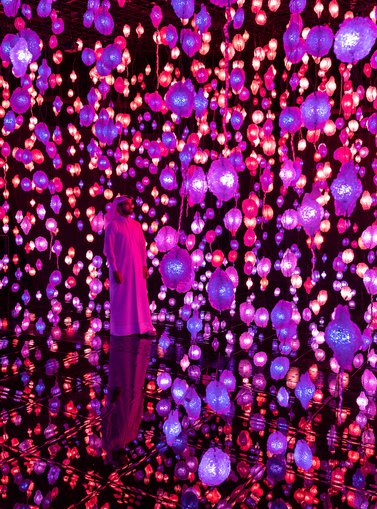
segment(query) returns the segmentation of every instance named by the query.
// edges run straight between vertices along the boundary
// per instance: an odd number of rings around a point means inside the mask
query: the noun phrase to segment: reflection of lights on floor
[[[95,343],[95,351],[78,333],[48,345],[44,336],[12,336],[9,332],[0,339],[0,361],[2,376],[0,384],[2,450],[0,454],[0,468],[2,475],[2,504],[23,503],[25,496],[34,504],[45,507],[112,507],[116,504],[127,504],[132,507],[178,507],[187,486],[194,487],[202,507],[233,507],[243,503],[245,507],[265,507],[264,503],[278,498],[289,499],[292,507],[298,507],[305,499],[316,505],[323,502],[339,504],[344,493],[358,500],[359,492],[369,502],[377,495],[374,480],[376,465],[372,423],[363,430],[357,425],[355,418],[360,406],[351,405],[360,388],[357,369],[343,380],[343,405],[339,410],[337,377],[334,373],[323,371],[310,365],[310,358],[302,355],[291,368],[283,382],[271,380],[268,362],[258,367],[259,378],[241,376],[237,370],[239,361],[248,358],[248,352],[236,350],[231,358],[220,355],[215,357],[209,340],[198,340],[202,355],[195,361],[199,370],[182,372],[178,360],[188,353],[189,343],[177,330],[167,330],[160,345],[158,340],[153,342],[144,389],[145,405],[138,439],[127,447],[128,461],[124,467],[114,471],[104,463],[100,436],[101,416],[107,384],[108,336]],[[202,398],[202,411],[198,419],[188,420],[182,405],[175,405],[171,398],[171,388],[161,389],[156,382],[157,376],[168,369],[173,381],[178,377],[186,380]],[[219,447],[228,454],[232,467],[228,479],[221,485],[211,488],[201,485],[197,470],[202,454],[211,447]],[[204,400],[207,386],[225,369],[232,369],[237,385],[231,396],[231,410],[228,415],[217,415]],[[177,408],[188,445],[183,448],[178,442],[171,447],[167,446],[162,429],[165,418],[156,412],[156,405],[162,399],[170,400],[173,408]],[[309,370],[315,377],[316,393],[306,412],[293,396],[301,372]],[[267,450],[267,437],[278,431],[287,436],[287,449],[283,460],[272,468],[271,460],[276,456]],[[307,472],[296,466],[293,454],[298,439],[305,440],[313,449],[313,467]],[[285,409],[278,404],[277,388],[285,385],[289,391],[289,406]],[[358,488],[364,480],[358,480],[359,471],[363,471],[365,488]],[[227,342],[219,335],[219,352]]]

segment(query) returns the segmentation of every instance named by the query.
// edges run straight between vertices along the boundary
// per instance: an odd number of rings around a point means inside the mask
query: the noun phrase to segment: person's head
[[[123,199],[117,205],[117,210],[120,215],[126,217],[132,214],[134,209],[133,197],[127,195],[123,197]]]

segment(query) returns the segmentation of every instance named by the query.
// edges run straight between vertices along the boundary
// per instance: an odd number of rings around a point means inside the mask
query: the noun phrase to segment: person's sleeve
[[[115,226],[112,221],[105,230],[104,253],[107,258],[107,260],[110,270],[117,271],[117,268],[115,252],[115,243],[116,231]]]

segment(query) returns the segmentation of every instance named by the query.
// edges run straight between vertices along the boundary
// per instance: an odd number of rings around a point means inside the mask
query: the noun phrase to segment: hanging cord
[[[185,185],[187,174],[187,169],[183,166],[181,169],[182,176],[181,195],[181,200],[179,216],[178,223],[178,234],[181,228],[182,219],[184,207],[186,192]]]
[[[160,33],[158,29],[156,32],[156,79],[157,81],[156,86],[156,90],[158,90],[159,84],[159,48],[160,44],[159,41],[160,37]]]
[[[224,107],[225,111],[222,120],[223,133],[225,138],[224,152],[226,152],[228,147],[227,130],[226,124],[227,120],[228,104],[229,80],[229,56],[228,52],[230,43],[230,38],[228,29],[231,21],[230,9],[230,5],[229,0],[225,12],[226,18],[226,22],[224,26],[223,32],[225,41],[225,53],[224,51],[225,70],[226,74],[225,79],[225,102]]]
[[[338,416],[338,423],[337,421],[338,426],[342,426],[342,416],[343,396],[343,369],[340,369],[338,375],[338,387],[339,397]]]

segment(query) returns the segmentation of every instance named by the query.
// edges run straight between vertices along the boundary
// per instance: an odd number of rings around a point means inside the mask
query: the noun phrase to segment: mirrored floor
[[[279,379],[271,366],[280,353],[274,351],[272,340],[256,341],[249,350],[238,349],[232,339],[244,332],[235,328],[199,339],[193,344],[178,327],[159,328],[157,338],[135,340],[147,345],[148,365],[145,380],[141,389],[144,396],[142,419],[137,438],[127,445],[125,466],[115,469],[105,463],[101,443],[101,414],[105,404],[108,379],[110,339],[107,333],[94,334],[86,331],[69,335],[65,331],[58,340],[46,335],[0,331],[0,386],[1,464],[0,508],[110,508],[114,507],[173,508],[300,508],[377,508],[377,481],[375,448],[376,408],[375,393],[360,398],[364,365],[340,376],[314,361],[311,348],[292,359],[288,371]],[[212,474],[221,478],[221,458],[215,456],[204,466],[203,453],[220,449],[230,461],[230,472],[222,482],[205,484]],[[176,437],[166,423],[175,416],[181,432]],[[221,381],[221,388],[211,382]],[[377,375],[374,365],[368,368]],[[227,387],[225,396],[219,389]]]

